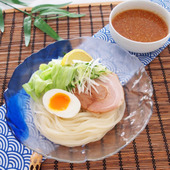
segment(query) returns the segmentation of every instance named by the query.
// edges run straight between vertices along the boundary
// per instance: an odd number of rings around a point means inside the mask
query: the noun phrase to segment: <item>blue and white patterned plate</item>
[[[7,89],[4,94],[7,110],[6,116],[7,122],[13,133],[18,140],[19,141],[29,148],[49,158],[54,158],[62,161],[71,162],[83,162],[87,160],[96,160],[101,159],[117,152],[131,141],[142,131],[149,119],[152,113],[152,100],[151,102],[152,88],[151,83],[145,71],[143,64],[137,58],[115,44],[106,42],[106,41],[90,37],[81,38],[70,40],[65,40],[54,43],[41,50],[37,53],[33,54],[29,57],[21,64],[16,68],[12,76]],[[99,58],[101,63],[109,69],[117,74],[121,83],[125,89],[127,98],[126,103],[129,108],[127,115],[125,115],[124,119],[117,128],[115,133],[115,129],[109,132],[115,134],[111,136],[105,135],[103,140],[107,141],[108,147],[103,146],[97,142],[83,146],[70,148],[55,144],[46,138],[37,130],[33,120],[32,111],[30,107],[30,97],[21,86],[28,81],[33,73],[38,70],[40,63],[47,63],[53,59],[60,57],[74,48],[79,48],[84,50],[90,54],[95,59]],[[145,99],[146,101],[142,103],[135,104],[134,108],[134,102]],[[133,117],[134,125],[129,124],[131,117]],[[96,154],[104,148],[105,152],[98,154]],[[140,121],[137,119],[142,115]],[[111,149],[112,145],[117,147]],[[133,133],[126,132],[130,130]],[[134,91],[136,95],[134,99]],[[144,114],[142,110],[146,110]],[[112,139],[112,143],[108,142]],[[88,147],[92,145],[96,147]],[[94,155],[88,153],[96,153]],[[135,115],[139,115],[138,116],[134,118]],[[118,140],[122,141],[117,143]]]

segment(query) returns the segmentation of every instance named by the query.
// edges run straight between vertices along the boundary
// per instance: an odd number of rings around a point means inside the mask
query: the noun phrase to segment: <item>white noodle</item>
[[[85,145],[85,144],[99,140],[118,123],[122,118],[124,114],[125,107],[125,103],[124,103],[117,109],[109,112],[103,113],[98,113],[82,112],[78,113],[75,117],[67,119],[61,118],[49,113],[44,107],[42,103],[40,102],[35,102],[31,99],[31,106],[33,114],[35,124],[37,128],[43,135],[54,143],[70,147]]]

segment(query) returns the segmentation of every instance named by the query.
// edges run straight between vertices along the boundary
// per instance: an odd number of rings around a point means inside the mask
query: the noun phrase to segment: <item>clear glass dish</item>
[[[88,37],[73,39],[56,42],[50,45],[36,53],[33,54],[17,67],[14,72],[8,85],[8,89],[4,93],[5,100],[7,108],[7,112],[6,116],[8,124],[17,139],[29,148],[43,155],[47,158],[51,158],[66,162],[79,163],[87,161],[87,160],[92,161],[103,159],[116,153],[130,143],[146,126],[152,114],[152,107],[153,103],[151,97],[153,92],[150,78],[147,74],[143,65],[137,58],[115,44],[104,42],[106,41]],[[48,63],[51,59],[61,57],[66,53],[75,48],[80,48],[86,51],[94,58],[100,58],[101,63],[117,74],[124,88],[126,104],[126,110],[123,119],[99,141],[90,143],[89,144],[77,147],[67,147],[53,143],[43,136],[36,128],[34,124],[32,113],[30,106],[30,96],[26,94],[25,90],[21,86],[28,81],[34,71],[35,72],[41,63]]]

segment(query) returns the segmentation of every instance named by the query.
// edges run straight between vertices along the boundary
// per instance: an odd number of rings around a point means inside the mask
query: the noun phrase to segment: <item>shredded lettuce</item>
[[[79,93],[83,92],[87,93],[91,91],[91,86],[95,89],[94,85],[99,85],[93,80],[109,72],[109,70],[104,66],[100,64],[98,60],[93,60],[89,63],[85,62],[75,62],[73,65],[69,66],[62,66],[61,64],[61,60],[54,59],[47,64],[41,64],[36,72],[34,72],[29,81],[29,82],[24,84],[23,87],[25,90],[35,101],[41,97],[47,91],[54,88],[61,89],[71,92],[73,92],[75,88],[77,88]]]

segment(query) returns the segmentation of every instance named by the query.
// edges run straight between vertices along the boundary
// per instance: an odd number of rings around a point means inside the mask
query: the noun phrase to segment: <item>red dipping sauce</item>
[[[135,41],[144,42],[151,42],[159,40],[167,36],[168,34],[168,27],[164,20],[159,16],[156,14],[152,12],[140,9],[133,9],[131,10],[127,10],[118,14],[113,18],[112,23],[113,26],[116,31],[123,36],[127,38]]]

